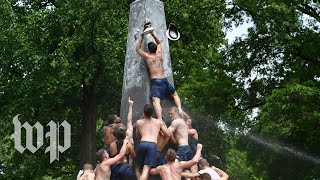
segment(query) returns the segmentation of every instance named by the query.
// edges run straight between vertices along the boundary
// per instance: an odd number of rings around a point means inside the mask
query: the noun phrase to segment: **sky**
[[[253,23],[249,22],[250,23],[244,22],[243,24],[237,27],[233,27],[231,31],[227,31],[225,30],[226,35],[226,39],[228,39],[228,43],[231,44],[236,38],[237,37],[246,36],[248,34],[247,30],[248,28],[253,26]]]

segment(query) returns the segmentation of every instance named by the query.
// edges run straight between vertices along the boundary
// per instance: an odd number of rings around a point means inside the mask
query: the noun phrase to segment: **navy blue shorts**
[[[174,94],[176,90],[174,88],[168,81],[167,78],[156,78],[151,80],[150,97],[156,97],[162,100],[163,100],[165,96],[169,95]]]
[[[138,146],[137,154],[136,159],[136,164],[139,165],[148,165],[154,167],[156,166],[157,160],[157,144],[153,142],[151,142],[141,141],[139,145]]]
[[[136,180],[136,175],[135,175],[133,170],[131,166],[126,162],[122,163],[120,163],[118,164],[112,165],[111,172],[111,179],[114,180]]]
[[[163,154],[161,152],[157,151],[157,162],[156,166],[159,166],[165,164],[165,158]]]
[[[193,157],[193,153],[190,147],[191,146],[185,145],[183,146],[179,146],[176,153],[178,161],[188,161],[192,159]]]

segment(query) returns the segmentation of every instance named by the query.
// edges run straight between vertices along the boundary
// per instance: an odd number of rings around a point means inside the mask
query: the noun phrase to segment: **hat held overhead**
[[[149,33],[154,31],[155,29],[154,27],[153,29],[151,22],[147,22],[144,26],[144,29],[143,34],[145,35],[149,34]]]

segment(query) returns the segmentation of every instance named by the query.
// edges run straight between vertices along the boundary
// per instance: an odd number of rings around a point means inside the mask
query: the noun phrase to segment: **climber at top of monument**
[[[163,55],[162,52],[162,44],[158,37],[154,34],[153,30],[150,34],[154,39],[156,43],[152,42],[148,42],[148,52],[146,52],[141,49],[142,45],[145,36],[145,32],[141,34],[141,38],[136,47],[136,52],[146,61],[149,71],[151,78],[150,96],[152,99],[153,104],[158,119],[162,119],[162,109],[160,103],[160,101],[164,99],[165,96],[169,95],[173,98],[176,105],[179,109],[180,115],[183,116],[183,112],[181,106],[181,102],[179,97],[176,91],[172,85],[168,81],[166,77],[164,77]]]

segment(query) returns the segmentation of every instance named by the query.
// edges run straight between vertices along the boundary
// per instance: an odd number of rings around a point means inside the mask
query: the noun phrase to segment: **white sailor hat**
[[[177,29],[176,25],[174,23],[170,23],[168,27],[168,31],[167,29],[166,34],[167,38],[173,41],[175,41],[179,39],[180,38],[180,34]]]

